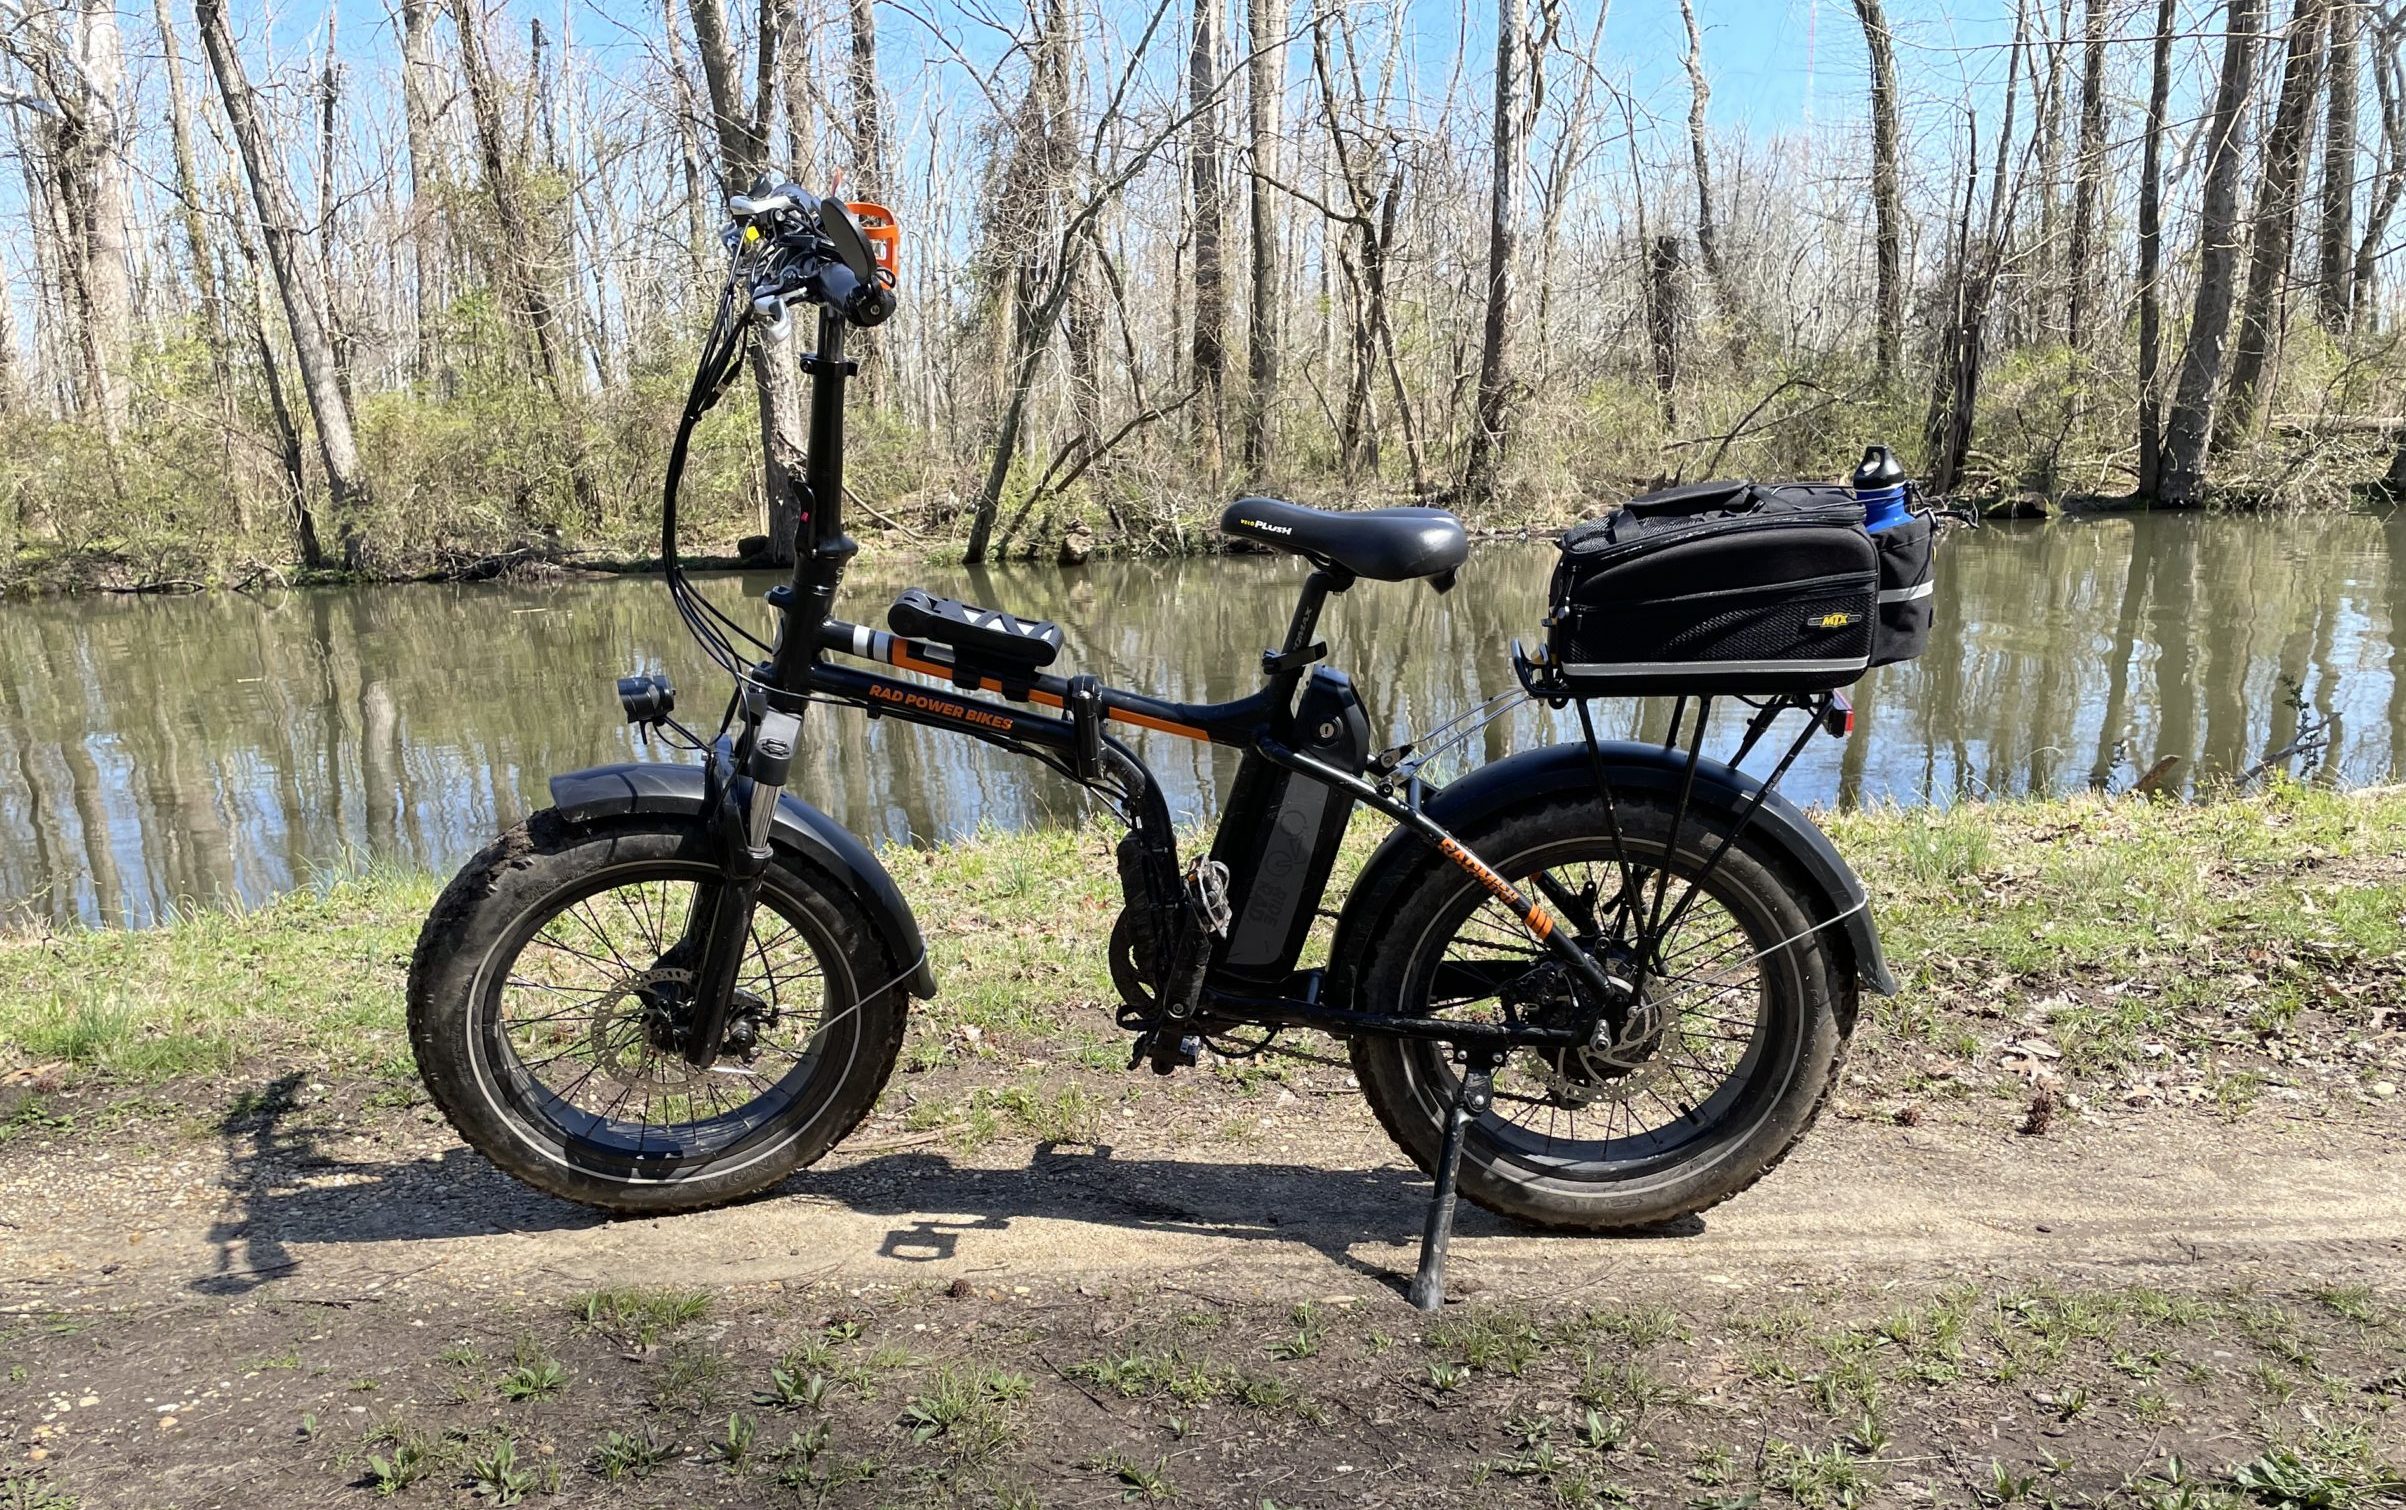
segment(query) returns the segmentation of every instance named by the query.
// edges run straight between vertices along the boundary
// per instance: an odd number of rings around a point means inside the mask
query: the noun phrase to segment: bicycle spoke
[[[565,898],[520,951],[496,988],[494,1028],[520,1082],[532,1082],[542,1100],[608,1127],[578,1134],[620,1144],[631,1158],[700,1147],[745,1134],[798,1092],[815,1061],[813,1036],[829,1016],[831,991],[817,934],[764,893],[737,981],[757,1028],[749,1059],[728,1057],[704,1069],[687,1064],[665,1034],[680,1032],[693,970],[660,965],[691,923],[691,887],[685,880],[652,874]]]

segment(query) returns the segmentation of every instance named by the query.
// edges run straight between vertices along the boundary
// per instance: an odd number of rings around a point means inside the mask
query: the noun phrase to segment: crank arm
[[[801,722],[795,714],[773,711],[764,714],[751,742],[748,776],[725,783],[716,811],[725,852],[721,879],[698,889],[692,929],[698,947],[691,1018],[685,1035],[684,1058],[696,1067],[707,1068],[715,1061],[725,1034],[734,986],[749,939],[761,882],[772,854],[770,839],[779,800],[790,771]]]

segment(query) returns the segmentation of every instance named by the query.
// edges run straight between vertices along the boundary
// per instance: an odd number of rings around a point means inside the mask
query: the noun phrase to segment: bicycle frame
[[[1258,761],[1372,809],[1414,834],[1463,870],[1515,916],[1534,942],[1549,950],[1607,1011],[1595,1032],[1364,1012],[1322,1001],[1321,971],[1294,971],[1266,993],[1215,971],[1204,982],[1208,1015],[1216,1022],[1388,1035],[1443,1042],[1462,1050],[1581,1046],[1621,1030],[1629,986],[1613,979],[1541,902],[1526,895],[1423,811],[1424,784],[1418,776],[1367,778],[1302,752],[1294,723],[1299,691],[1326,647],[1311,640],[1328,598],[1353,586],[1351,575],[1323,565],[1308,575],[1280,649],[1264,654],[1265,685],[1246,697],[1219,704],[1177,703],[1079,678],[1012,674],[960,661],[949,647],[836,619],[833,604],[857,545],[842,529],[845,388],[856,367],[844,358],[844,321],[822,310],[815,350],[802,358],[812,390],[794,575],[766,596],[783,621],[774,656],[759,672],[759,708],[800,717],[812,702],[835,702],[1034,756],[1093,785],[1076,767],[1087,735],[1074,711],[1076,698],[1090,696],[1099,722],[1243,749],[1249,762]],[[1106,733],[1092,743],[1126,789],[1132,824],[1157,845],[1170,844],[1170,816],[1150,771],[1126,745]],[[747,705],[745,737],[730,752],[739,771],[750,756],[760,713]],[[840,663],[829,657],[847,657],[944,683],[941,687]],[[730,818],[750,808],[746,778],[735,777],[726,806]],[[1062,712],[1027,711],[992,699],[996,696]],[[729,890],[742,894],[746,878],[730,869]],[[1578,898],[1548,896],[1557,908],[1577,909]],[[1305,910],[1318,906],[1319,887],[1306,887]]]
[[[628,721],[702,761],[631,760],[553,777],[552,804],[474,859],[428,917],[411,964],[410,1028],[430,1090],[467,1141],[529,1185],[617,1212],[685,1210],[765,1189],[856,1126],[894,1064],[913,999],[937,994],[921,927],[887,869],[839,822],[785,791],[814,703],[969,737],[1057,770],[1111,804],[1128,829],[1114,856],[1124,900],[1106,954],[1135,1069],[1278,1052],[1282,1029],[1314,1029],[1350,1043],[1366,1101],[1432,1184],[1411,1302],[1436,1308],[1472,1130],[1504,1099],[1571,1112],[1569,1157],[1508,1137],[1471,1165],[1474,1197],[1544,1225],[1571,1220],[1538,1186],[1564,1180],[1579,1221],[1661,1221],[1742,1190],[1783,1152],[1755,1136],[1783,1111],[1790,1145],[1828,1093],[1860,986],[1893,993],[1860,882],[1808,817],[1771,790],[1815,732],[1847,729],[1835,691],[1754,696],[1713,676],[1679,684],[1737,695],[1754,709],[1737,761],[1792,707],[1812,716],[1764,781],[1703,757],[1710,699],[1682,700],[1662,743],[1599,742],[1581,681],[1512,645],[1518,683],[1409,743],[1375,752],[1363,703],[1315,635],[1328,602],[1363,578],[1451,585],[1468,549],[1459,521],[1437,510],[1381,511],[1367,523],[1271,499],[1238,500],[1222,528],[1296,551],[1312,564],[1257,690],[1224,702],[1188,703],[1045,671],[1063,647],[1058,628],[907,591],[881,630],[839,618],[834,607],[856,545],[843,529],[847,325],[874,328],[893,311],[892,290],[843,204],[764,184],[730,201],[729,270],[663,470],[661,551],[667,596],[700,650],[736,687],[714,736],[678,723],[668,678],[640,671],[618,681]],[[806,459],[767,472],[798,520],[792,577],[772,588],[773,638],[713,601],[684,575],[678,552],[679,487],[697,426],[751,360],[788,360],[789,310],[817,307]],[[1132,730],[1238,751],[1236,776],[1207,854],[1181,866],[1170,809]],[[1490,761],[1441,785],[1421,773],[1502,715],[1529,702],[1577,708],[1582,736]],[[610,958],[569,949],[604,985],[526,1019],[510,1003],[560,983],[514,975],[519,951],[572,909]],[[1303,962],[1355,806],[1393,825],[1337,910],[1323,966]],[[681,926],[639,891],[619,899],[632,959],[583,903],[655,877],[693,890]],[[816,985],[785,990],[754,925],[765,894],[791,926]],[[1742,836],[1693,947],[1664,946]],[[1604,1100],[1633,1107],[1624,1130],[1580,1138],[1576,1115]],[[1641,1094],[1689,1128],[1667,1142],[1634,1109]],[[1690,1056],[1689,1015],[1716,1025],[1712,1065]],[[592,1061],[559,1090],[538,1072],[579,1050]],[[1745,968],[1824,929],[1844,929],[1758,972]],[[732,1111],[720,1099],[720,1069],[749,1081]],[[752,1070],[774,1029],[779,1057]]]

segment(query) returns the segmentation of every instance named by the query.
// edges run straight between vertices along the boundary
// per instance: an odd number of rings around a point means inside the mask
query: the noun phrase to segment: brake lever
[[[781,191],[757,196],[747,195],[732,195],[728,201],[729,213],[737,219],[755,219],[795,208],[800,203],[792,194]]]

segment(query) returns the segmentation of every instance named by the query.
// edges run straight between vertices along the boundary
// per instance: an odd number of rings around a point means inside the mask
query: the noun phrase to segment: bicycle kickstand
[[[1438,1312],[1444,1303],[1444,1276],[1456,1208],[1456,1191],[1463,1141],[1469,1124],[1492,1103],[1492,1076],[1504,1057],[1486,1049],[1472,1049],[1462,1054],[1463,1071],[1448,1114],[1435,1173],[1435,1186],[1427,1213],[1419,1264],[1409,1292],[1410,1304],[1423,1312]]]

